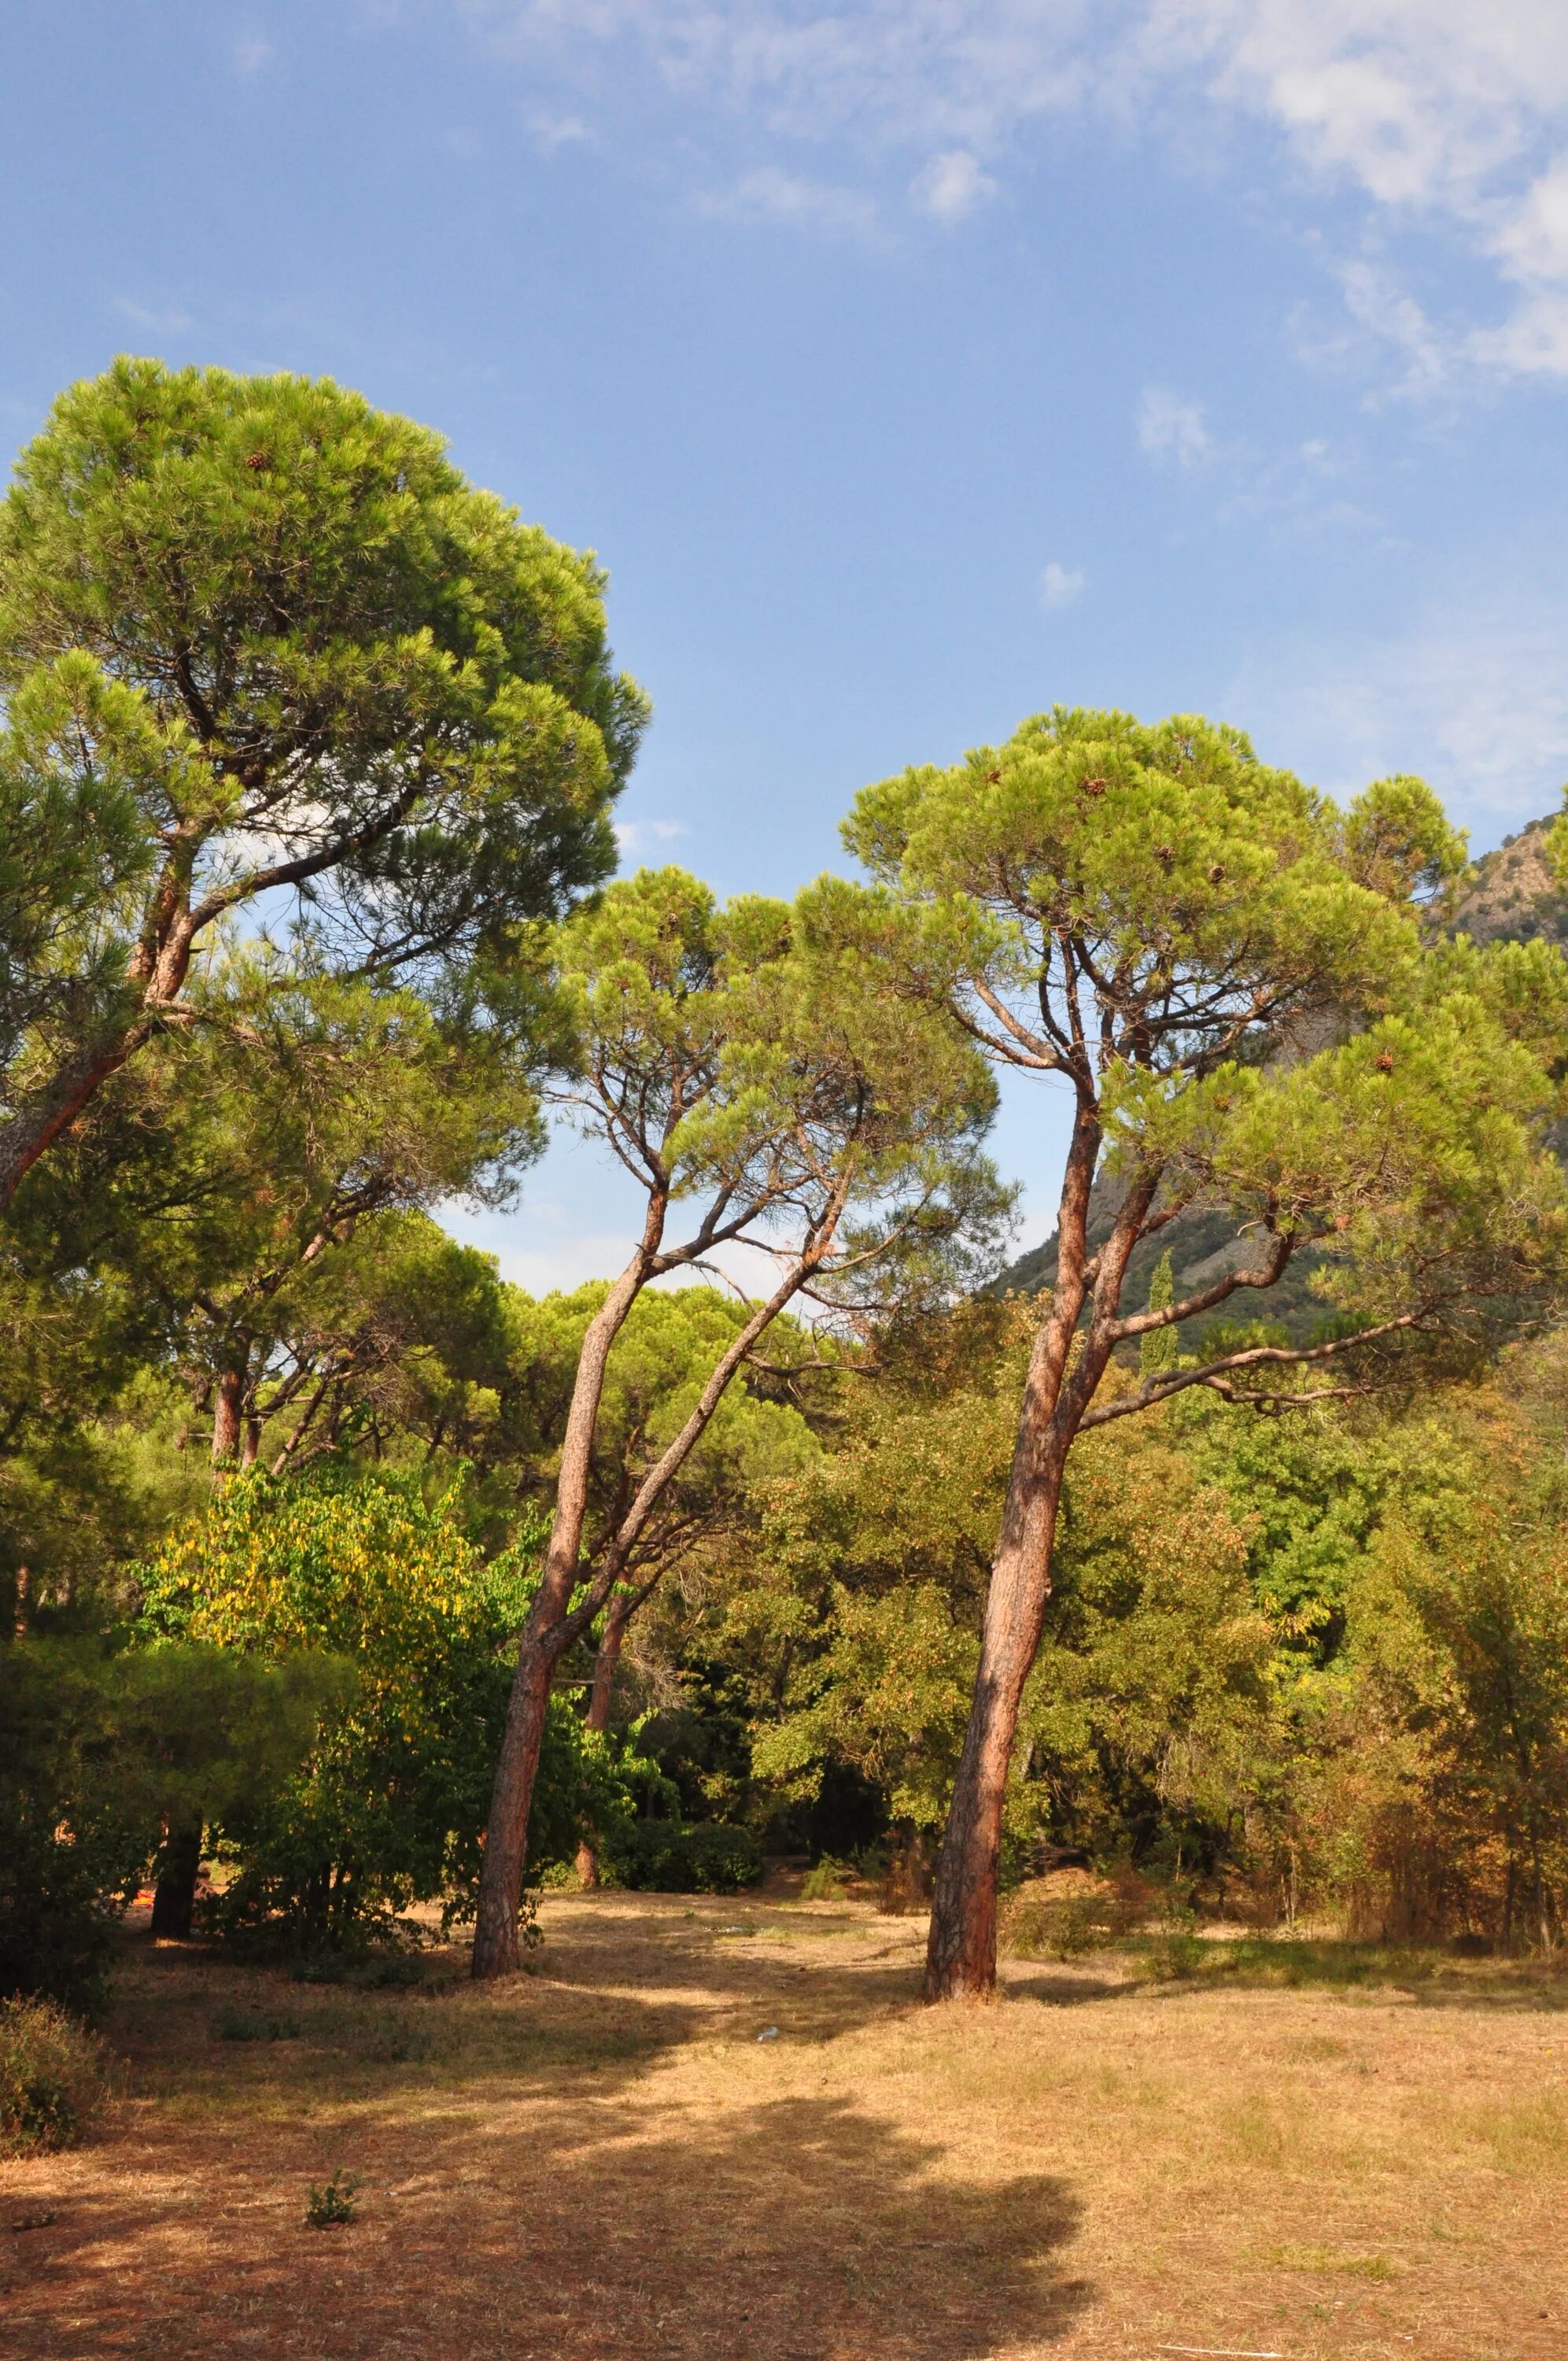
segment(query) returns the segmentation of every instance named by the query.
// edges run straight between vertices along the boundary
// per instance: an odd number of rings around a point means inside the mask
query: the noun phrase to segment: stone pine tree
[[[434,434],[323,379],[253,378],[127,360],[60,395],[0,508],[0,1212],[34,1163],[152,1036],[201,1016],[201,955],[224,928],[268,931],[286,954],[278,970],[400,981],[457,1006],[473,998],[475,968],[614,868],[608,807],[628,772],[645,710],[640,691],[609,665],[598,569],[463,479]]]
[[[863,1291],[870,1270],[894,1270],[910,1286],[989,1233],[1004,1201],[976,1146],[990,1118],[993,1088],[983,1062],[941,1015],[901,995],[887,980],[887,907],[840,881],[826,880],[788,905],[743,896],[720,910],[696,879],[668,869],[621,882],[560,931],[557,973],[574,1058],[558,1094],[567,1113],[630,1172],[643,1199],[641,1235],[582,1333],[557,1461],[553,1526],[541,1578],[523,1630],[487,1831],[472,1966],[480,1980],[513,1971],[532,1795],[555,1667],[621,1587],[651,1521],[766,1329],[802,1295],[843,1301]],[[595,1454],[611,1351],[643,1289],[661,1277],[712,1269],[714,1255],[745,1243],[772,1259],[773,1285],[719,1336],[687,1411],[616,1515],[587,1532]]]
[[[1560,1049],[1568,972],[1554,950],[1424,946],[1423,914],[1463,870],[1464,851],[1420,781],[1383,781],[1344,810],[1258,760],[1241,733],[1190,718],[1146,728],[1125,715],[1056,709],[953,767],[911,770],[861,795],[846,838],[903,909],[905,989],[939,1005],[990,1058],[1066,1093],[1071,1126],[1058,1213],[1058,1268],[1028,1360],[1002,1528],[989,1582],[973,1699],[938,1867],[927,1970],[927,1996],[984,1995],[992,1988],[1002,1811],[1024,1688],[1039,1646],[1067,1455],[1081,1431],[1201,1385],[1228,1399],[1291,1402],[1366,1384],[1434,1355],[1473,1353],[1551,1278],[1562,1231],[1562,1178],[1539,1139],[1557,1096],[1549,1064]],[[1324,1333],[1302,1345],[1260,1343],[1145,1357],[1137,1382],[1101,1389],[1114,1356],[1239,1298],[1255,1302],[1305,1252],[1319,1257]],[[1142,1310],[1123,1309],[1131,1253],[1192,1206],[1230,1208],[1246,1246],[1236,1268]]]

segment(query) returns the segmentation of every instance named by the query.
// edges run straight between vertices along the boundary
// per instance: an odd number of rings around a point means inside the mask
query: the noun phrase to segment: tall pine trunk
[[[662,1231],[663,1204],[651,1202],[641,1246],[588,1324],[579,1356],[557,1477],[555,1513],[543,1574],[521,1640],[486,1832],[470,1974],[478,1981],[514,1972],[518,1965],[518,1928],[532,1795],[543,1743],[552,1678],[568,1636],[565,1628],[579,1571],[591,1470],[591,1451],[609,1351],[646,1278]]]
[[[1081,1099],[1059,1200],[1058,1270],[1051,1302],[1031,1351],[998,1545],[988,1588],[980,1666],[936,1877],[924,1987],[927,2001],[989,1997],[994,1990],[998,1884],[1003,1804],[1024,1689],[1038,1648],[1050,1587],[1051,1554],[1067,1459],[1079,1422],[1104,1367],[1108,1350],[1092,1333],[1069,1374],[1078,1321],[1086,1301],[1089,1204],[1101,1137],[1097,1112],[1087,1093]],[[1113,1303],[1127,1248],[1119,1233],[1098,1258],[1102,1273],[1116,1260],[1107,1293]]]
[[[525,1634],[520,1651],[492,1796],[480,1883],[471,1968],[475,1979],[485,1980],[514,1972],[519,1965],[519,1922],[532,1796],[543,1745],[555,1658],[543,1636]]]
[[[1050,1588],[1051,1549],[1061,1490],[1065,1452],[1020,1482],[1017,1467],[1010,1511],[989,1585],[981,1657],[972,1705],[937,1872],[924,1987],[928,2002],[960,1997],[987,1998],[994,1989],[998,1891],[1003,1805],[1024,1689],[1037,1652]]]
[[[587,1730],[602,1734],[609,1727],[614,1684],[632,1601],[618,1593],[610,1601],[595,1660],[594,1675],[586,1721]],[[599,1883],[599,1866],[597,1850],[587,1836],[580,1842],[575,1861],[581,1884],[587,1889],[597,1889]]]

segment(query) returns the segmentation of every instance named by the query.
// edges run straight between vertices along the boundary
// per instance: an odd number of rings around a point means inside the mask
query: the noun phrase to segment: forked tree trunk
[[[628,1597],[618,1594],[610,1600],[596,1655],[592,1687],[585,1721],[587,1730],[602,1734],[609,1727],[615,1679],[632,1602]],[[585,1836],[576,1850],[576,1866],[581,1883],[586,1889],[597,1889],[599,1883],[599,1866],[598,1853],[590,1839]]]
[[[192,1932],[195,1894],[200,1871],[203,1823],[199,1819],[170,1828],[164,1849],[163,1864],[156,1884],[151,1916],[151,1933],[155,1938],[186,1940]]]
[[[609,1351],[645,1279],[662,1230],[663,1206],[651,1206],[641,1246],[585,1331],[562,1450],[554,1517],[542,1579],[521,1640],[485,1838],[471,1969],[476,1981],[513,1973],[519,1965],[518,1926],[532,1796],[544,1732],[551,1684],[558,1659],[569,1642],[565,1624],[578,1576],[590,1477],[591,1451]]]
[[[597,1613],[641,1537],[653,1509],[707,1426],[732,1378],[756,1340],[821,1264],[828,1253],[851,1183],[854,1163],[848,1159],[809,1245],[764,1303],[758,1306],[714,1367],[685,1423],[646,1475],[618,1531],[602,1553],[598,1576],[605,1586],[573,1609],[573,1593],[587,1573],[580,1554],[587,1506],[591,1451],[610,1348],[645,1280],[661,1267],[655,1260],[663,1221],[663,1201],[652,1200],[641,1246],[585,1331],[561,1455],[555,1514],[543,1576],[524,1626],[485,1840],[471,1971],[477,1981],[507,1974],[518,1967],[518,1922],[532,1795],[545,1724],[551,1679],[559,1658]]]

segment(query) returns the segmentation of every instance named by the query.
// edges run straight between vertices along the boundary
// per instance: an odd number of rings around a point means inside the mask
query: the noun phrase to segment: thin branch
[[[1080,1422],[1080,1432],[1150,1408],[1197,1384],[1214,1389],[1214,1379],[1232,1370],[1261,1366],[1299,1366],[1322,1361],[1387,1336],[1420,1326],[1431,1315],[1429,1311],[1406,1314],[1349,1336],[1333,1339],[1314,1347],[1256,1346],[1220,1358],[1190,1371],[1168,1372],[1147,1383],[1135,1393],[1086,1411]]]

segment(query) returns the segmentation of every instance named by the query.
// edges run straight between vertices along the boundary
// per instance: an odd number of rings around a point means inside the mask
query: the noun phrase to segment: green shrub
[[[303,1765],[276,1791],[218,1817],[214,1851],[232,1872],[205,1906],[213,1929],[248,1954],[313,1956],[395,1939],[399,1916],[415,1903],[440,1899],[452,1921],[472,1914],[493,1774],[512,1675],[513,1644],[532,1589],[531,1535],[503,1560],[483,1564],[450,1499],[427,1502],[415,1474],[362,1470],[330,1461],[284,1480],[255,1473],[229,1478],[205,1512],[175,1533],[142,1576],[148,1633],[192,1636],[228,1651],[288,1661],[304,1650],[353,1665],[353,1686],[327,1706]],[[573,1855],[584,1828],[624,1801],[609,1759],[565,1698],[552,1700],[530,1822],[529,1874]]]
[[[40,1998],[13,1998],[0,2003],[0,2148],[14,2154],[32,2148],[56,2148],[73,2145],[90,2128],[103,2103],[107,2086],[104,2055],[100,2042],[55,2002]]]
[[[801,1889],[801,1899],[832,1901],[840,1897],[852,1881],[854,1872],[850,1865],[825,1853],[804,1877]]]
[[[308,1745],[329,1680],[325,1667],[304,1657],[279,1666],[190,1642],[117,1653],[98,1639],[28,1638],[0,1646],[0,1993],[40,1993],[90,2014],[102,2003],[113,1930],[168,1824],[266,1799],[290,1776]]]
[[[763,1874],[763,1860],[755,1840],[747,1830],[721,1823],[701,1823],[687,1827],[675,1820],[644,1820],[615,1827],[606,1840],[606,1862],[619,1883],[630,1889],[678,1893],[724,1893],[758,1883]]]
[[[304,2218],[306,2225],[318,2228],[344,2226],[354,2222],[357,2210],[357,2193],[363,2186],[363,2176],[346,2173],[339,2167],[325,2185],[310,2184]]]

